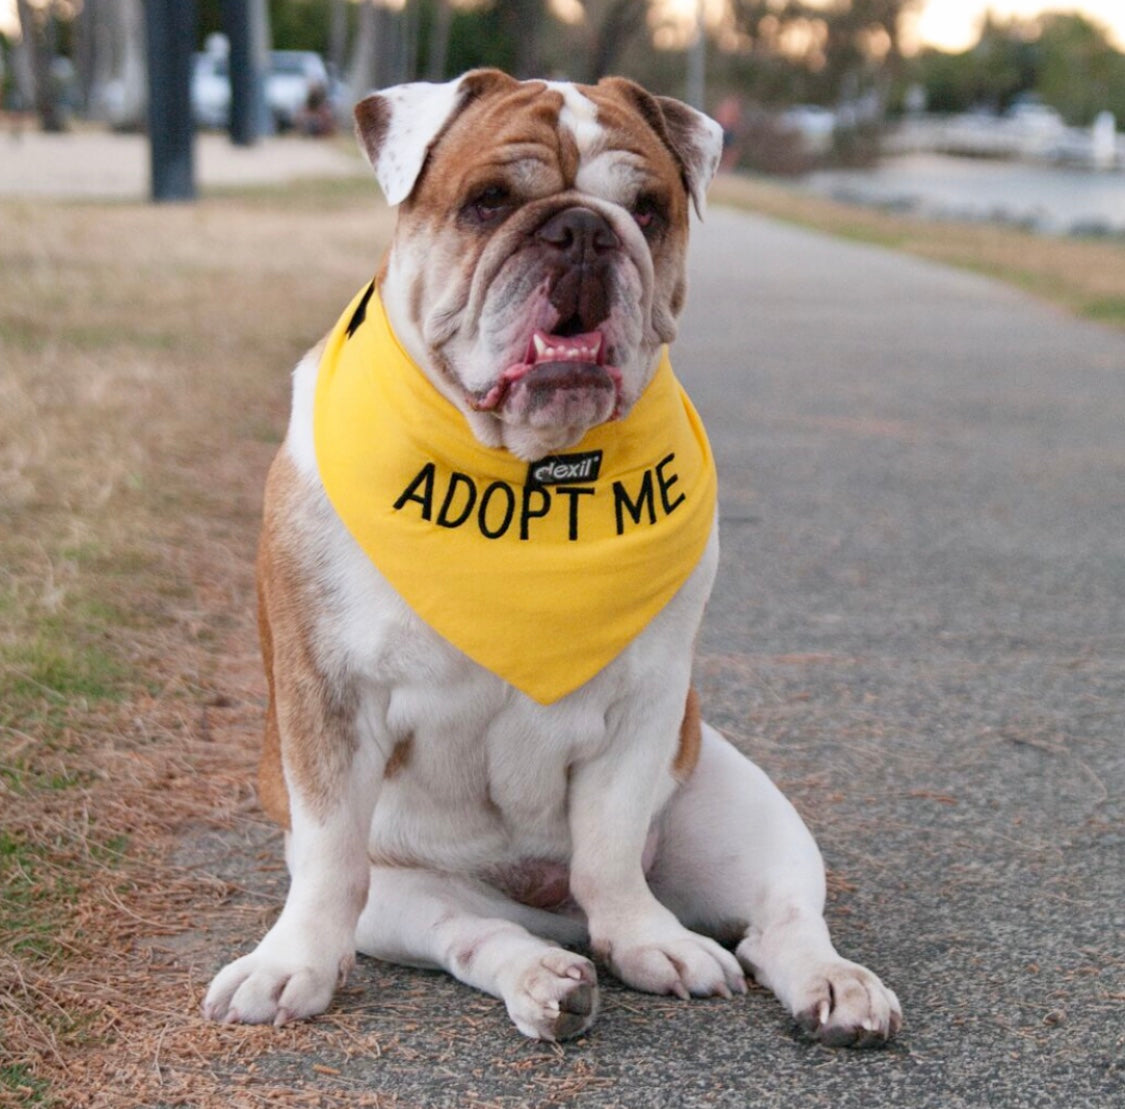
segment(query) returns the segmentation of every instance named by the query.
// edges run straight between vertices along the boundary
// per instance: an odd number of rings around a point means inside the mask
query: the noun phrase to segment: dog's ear
[[[369,160],[389,205],[397,205],[409,197],[424,167],[429,151],[451,120],[473,100],[490,91],[515,82],[498,70],[476,70],[450,82],[436,84],[419,82],[394,86],[370,95],[357,103],[354,110],[357,137]]]
[[[662,112],[667,130],[667,139],[684,167],[686,182],[698,215],[703,216],[707,191],[718,169],[723,151],[723,129],[714,119],[682,102],[673,98],[660,96],[655,98]]]
[[[697,214],[703,216],[706,193],[718,169],[723,149],[723,130],[717,122],[705,114],[674,98],[654,95],[633,82],[622,78],[605,78],[598,84],[611,86],[628,101],[658,134],[679,162],[685,186],[694,204]]]

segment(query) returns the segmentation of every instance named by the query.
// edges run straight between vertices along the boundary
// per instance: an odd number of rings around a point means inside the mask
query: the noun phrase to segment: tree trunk
[[[356,102],[376,86],[377,16],[375,7],[371,0],[365,0],[358,5],[356,33],[347,74],[347,84],[351,101]]]
[[[432,26],[428,45],[426,77],[432,81],[442,81],[445,77],[445,70],[448,53],[453,10],[450,0],[435,0]]]
[[[540,68],[539,42],[545,9],[545,0],[500,0],[501,23],[509,39],[514,45],[513,76],[523,79],[541,77]]]
[[[60,91],[52,74],[56,28],[53,7],[36,10],[25,0],[16,0],[20,22],[22,38],[28,49],[32,79],[32,102],[39,119],[41,128],[45,131],[62,131],[65,127],[65,116],[60,100]]]
[[[649,8],[647,0],[613,0],[608,6],[594,36],[592,47],[588,54],[586,80],[593,83],[612,72],[632,39],[645,25]]]
[[[14,92],[14,105],[18,111],[29,111],[35,103],[35,83],[31,42],[24,32],[11,42],[9,56]],[[21,13],[21,30],[22,28],[22,10]]]
[[[347,0],[331,0],[328,61],[333,78],[342,79],[345,69],[347,50]]]
[[[117,128],[139,128],[145,120],[147,109],[147,50],[145,38],[145,20],[143,0],[109,0],[114,22],[113,34],[116,44],[115,82],[119,82],[120,92],[111,105],[110,122]]]

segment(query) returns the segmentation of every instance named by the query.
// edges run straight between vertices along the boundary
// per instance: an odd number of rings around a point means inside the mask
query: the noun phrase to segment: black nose
[[[603,217],[587,208],[574,206],[557,213],[540,227],[536,233],[538,239],[556,250],[569,263],[580,264],[618,249],[622,243],[610,225]]]

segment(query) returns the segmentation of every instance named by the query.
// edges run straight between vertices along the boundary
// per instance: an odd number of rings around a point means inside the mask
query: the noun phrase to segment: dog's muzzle
[[[579,205],[556,212],[535,231],[534,238],[546,275],[546,299],[559,317],[552,331],[534,330],[522,360],[506,368],[495,385],[473,405],[479,410],[494,411],[515,419],[535,418],[536,422],[573,422],[580,411],[596,423],[616,416],[620,405],[621,373],[607,362],[607,342],[600,327],[610,315],[614,268],[620,261],[622,242],[608,221],[598,213]]]

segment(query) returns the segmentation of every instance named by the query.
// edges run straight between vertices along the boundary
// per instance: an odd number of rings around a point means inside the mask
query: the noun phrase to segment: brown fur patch
[[[319,523],[309,518],[311,501],[299,475],[283,449],[275,459],[267,481],[264,520],[258,560],[259,625],[269,693],[265,738],[258,775],[263,807],[280,824],[289,827],[289,789],[299,790],[302,802],[316,812],[330,809],[350,771],[356,742],[353,732],[354,692],[343,675],[327,673],[317,650],[314,615],[322,605],[301,554],[309,545],[305,532]]]
[[[680,728],[679,745],[672,766],[672,773],[676,780],[683,783],[690,777],[698,762],[701,744],[701,717],[699,697],[697,691],[690,687],[686,701],[684,715]]]
[[[268,575],[268,551],[265,544],[261,542],[258,559],[258,626],[260,643],[268,690],[268,704],[262,750],[258,770],[258,785],[260,802],[267,815],[287,830],[290,826],[289,800],[281,760],[281,743],[277,718],[273,671],[273,647],[271,631],[265,604],[263,581]]]
[[[412,735],[398,742],[393,749],[385,765],[384,772],[384,779],[389,780],[393,778],[403,770],[409,763],[412,753],[414,739]]]

